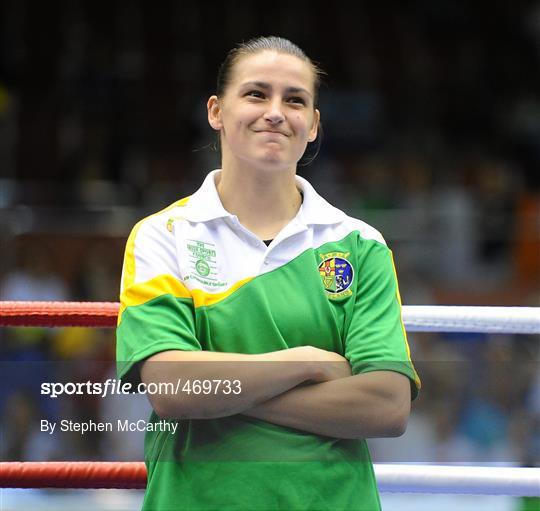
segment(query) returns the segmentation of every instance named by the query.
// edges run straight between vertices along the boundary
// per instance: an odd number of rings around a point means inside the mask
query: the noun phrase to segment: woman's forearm
[[[348,362],[319,362],[318,358],[340,356],[321,350],[306,346],[261,354],[253,355],[199,351],[194,352],[174,351],[161,352],[146,360],[141,367],[141,379],[146,385],[150,383],[160,385],[162,389],[178,389],[178,392],[160,392],[149,396],[150,401],[157,414],[161,417],[199,419],[223,417],[240,413],[285,392],[306,381],[324,381],[337,375],[330,370],[334,366],[339,365],[339,371],[348,371]]]
[[[360,438],[400,436],[404,432],[410,411],[410,384],[408,378],[400,373],[389,371],[377,371],[326,382],[300,386],[260,404],[243,414],[276,424],[293,428],[312,433],[339,438],[355,439]]]

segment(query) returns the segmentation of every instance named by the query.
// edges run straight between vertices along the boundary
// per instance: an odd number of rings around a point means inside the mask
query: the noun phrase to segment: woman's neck
[[[228,212],[237,216],[241,224],[260,238],[264,240],[273,239],[296,215],[302,202],[302,197],[296,186],[294,171],[276,170],[259,170],[228,165],[224,162],[222,171],[218,176],[216,183],[217,190],[224,207]]]

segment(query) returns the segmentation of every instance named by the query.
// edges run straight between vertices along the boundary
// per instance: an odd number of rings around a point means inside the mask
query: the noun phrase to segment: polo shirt
[[[398,371],[410,379],[413,399],[421,384],[412,364],[401,314],[401,305],[392,255],[379,232],[364,222],[350,217],[324,200],[303,177],[296,176],[297,186],[305,198],[295,218],[267,245],[240,223],[237,217],[224,209],[214,182],[219,169],[210,173],[196,193],[137,223],[127,240],[121,286],[121,304],[117,330],[117,364],[119,378],[137,378],[137,363],[163,350],[211,351],[257,354],[308,345],[339,353],[349,360],[353,374],[382,370]],[[180,420],[176,431],[146,431],[145,460],[149,472],[143,510],[379,510],[380,504],[370,456],[365,440],[336,439],[276,425],[240,414],[216,419]],[[160,421],[154,412],[149,422]]]

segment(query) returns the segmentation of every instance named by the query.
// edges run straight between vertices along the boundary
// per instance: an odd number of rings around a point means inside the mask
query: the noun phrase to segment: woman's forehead
[[[270,83],[279,82],[289,87],[295,87],[307,89],[311,92],[313,91],[315,77],[311,66],[305,61],[293,55],[272,51],[265,51],[254,54],[244,55],[240,57],[233,67],[231,79],[231,85],[240,86],[245,83],[260,82]]]

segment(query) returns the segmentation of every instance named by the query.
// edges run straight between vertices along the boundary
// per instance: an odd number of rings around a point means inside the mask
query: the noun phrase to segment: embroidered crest
[[[332,252],[325,254],[320,254],[322,261],[318,267],[323,286],[329,298],[335,299],[345,297],[352,294],[351,286],[354,276],[354,270],[352,265],[347,258],[351,253]]]

